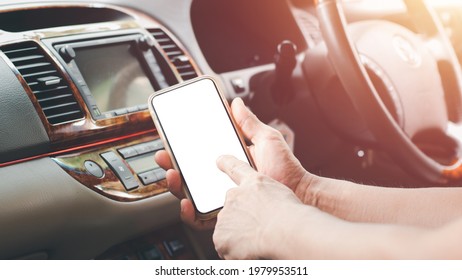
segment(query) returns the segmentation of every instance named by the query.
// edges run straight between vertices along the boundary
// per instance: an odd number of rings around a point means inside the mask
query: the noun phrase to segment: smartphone
[[[157,92],[150,96],[149,101],[150,111],[157,129],[172,160],[173,165],[181,174],[186,195],[192,200],[198,217],[202,219],[211,219],[223,207],[227,190],[236,186],[234,182],[224,173],[217,168],[216,161],[220,155],[232,155],[252,166],[253,165],[245,144],[235,124],[229,109],[228,103],[221,93],[216,82],[211,77],[203,76]]]

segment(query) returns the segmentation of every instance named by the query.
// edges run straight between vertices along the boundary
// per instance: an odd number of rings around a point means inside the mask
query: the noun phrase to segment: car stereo
[[[50,40],[45,42],[59,58],[78,88],[92,115],[95,120],[114,117],[147,109],[147,99],[152,92],[168,87],[176,82],[172,71],[165,60],[155,47],[154,38],[140,31],[129,34],[111,33],[106,35],[68,36]]]

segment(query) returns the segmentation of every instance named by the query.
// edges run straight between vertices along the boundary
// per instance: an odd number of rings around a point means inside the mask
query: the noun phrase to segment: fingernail
[[[241,103],[244,104],[244,102],[242,98],[238,97],[234,98],[236,99],[236,101]]]
[[[184,204],[182,199],[180,202],[180,211],[182,215],[184,212]]]
[[[221,155],[216,159],[216,163],[218,163],[224,160],[225,156],[226,155]]]

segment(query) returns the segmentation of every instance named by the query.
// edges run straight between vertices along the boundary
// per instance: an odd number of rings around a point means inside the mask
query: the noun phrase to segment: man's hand
[[[300,163],[293,154],[279,131],[261,122],[244,104],[242,100],[238,98],[233,101],[232,106],[232,112],[238,126],[241,130],[245,139],[252,143],[249,147],[250,152],[258,171],[287,186],[295,191],[298,185],[307,174],[306,170],[302,167]]]
[[[282,242],[284,237],[283,232],[284,226],[281,221],[286,222],[293,219],[299,207],[306,207],[296,196],[293,191],[280,183],[254,170],[246,163],[239,160],[232,156],[221,156],[217,162],[218,167],[232,179],[239,186],[229,190],[226,197],[225,205],[218,215],[213,238],[216,250],[221,257],[227,259],[248,259],[267,258],[271,257],[270,247],[277,243]]]
[[[288,187],[299,196],[302,201],[305,199],[307,186],[309,185],[312,175],[306,172],[289,148],[281,134],[276,130],[263,123],[248,109],[240,98],[236,98],[232,103],[231,107],[231,111],[239,129],[241,130],[245,139],[250,143],[249,150],[258,171],[262,174],[266,175]],[[167,152],[163,151],[159,151],[155,156],[156,162],[163,168],[167,170],[167,181],[170,191],[176,196],[181,199],[185,199],[181,184],[180,174],[174,170]],[[182,220],[196,229],[212,228],[215,221],[201,221],[196,218],[191,200],[184,200],[180,203],[182,208],[181,214]]]

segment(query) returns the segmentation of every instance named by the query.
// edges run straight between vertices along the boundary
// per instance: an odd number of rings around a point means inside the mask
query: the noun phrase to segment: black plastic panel
[[[274,61],[274,56],[277,50],[277,45],[284,40],[290,40],[296,44],[299,52],[306,50],[306,43],[286,1],[255,0],[251,1],[245,0],[224,1],[208,0],[197,0],[192,2],[191,11],[192,26],[201,49],[208,63],[215,72],[220,73],[271,63]]]
[[[46,8],[23,10],[14,11],[2,14],[0,18],[0,29],[11,32],[18,32],[44,28],[56,27],[81,24],[85,24],[109,21],[124,20],[132,19],[132,17],[119,11],[106,8],[95,8],[73,7],[54,7],[52,8]]]

